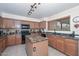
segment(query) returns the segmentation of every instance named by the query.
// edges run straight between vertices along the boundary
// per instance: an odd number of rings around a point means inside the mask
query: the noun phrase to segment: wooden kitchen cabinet
[[[0,19],[0,28],[2,28],[3,20],[1,16]]]
[[[68,55],[72,56],[76,56],[78,52],[77,49],[77,41],[72,39],[65,39],[65,53]]]
[[[0,38],[0,56],[1,54],[4,50],[5,50],[7,42],[7,40],[4,36],[4,38]]]
[[[22,39],[20,34],[16,34],[15,38],[15,42],[16,46],[17,44],[21,44],[21,41]]]
[[[46,27],[46,21],[42,21],[42,23],[41,21],[39,25],[40,27],[41,28],[45,29]]]
[[[8,39],[7,44],[8,46],[15,45],[15,35],[8,35]]]
[[[48,39],[49,45],[55,48],[57,47],[57,40],[55,36],[49,36]]]
[[[57,48],[57,39],[59,39],[55,36],[51,37],[53,38],[53,42],[52,40],[53,45],[51,45],[55,48]]]
[[[64,42],[64,38],[60,37],[58,37],[57,42],[57,48],[59,51],[64,52],[64,46],[65,48]]]
[[[15,34],[13,35],[8,35],[8,39],[7,44],[9,46],[21,44],[21,41],[22,39],[20,34]]]
[[[30,26],[30,21],[21,21],[21,24],[29,24]]]
[[[5,19],[4,17],[3,22],[3,28],[15,28],[15,21],[12,19],[6,19],[8,18]]]
[[[48,36],[48,43],[51,47],[52,45],[52,36]]]
[[[39,29],[39,23],[38,22],[34,22],[34,28]]]
[[[77,48],[79,48],[78,44],[79,46],[78,40],[72,39],[74,38],[70,39],[67,39],[61,36],[57,36],[53,35],[55,36],[52,35],[48,37],[48,41],[50,46],[55,48],[60,51],[66,54],[67,55],[71,56],[75,56],[79,55],[79,49]]]
[[[2,47],[2,39],[0,39],[0,56],[2,51],[3,50]]]

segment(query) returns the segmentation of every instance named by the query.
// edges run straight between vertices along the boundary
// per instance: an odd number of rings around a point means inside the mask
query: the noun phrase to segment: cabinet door
[[[15,21],[11,19],[3,19],[3,28],[15,28]]]
[[[2,51],[2,40],[0,40],[0,55]]]
[[[48,36],[48,43],[51,47],[52,45],[52,36]]]
[[[6,48],[5,41],[6,43],[5,38],[2,42],[4,43],[2,44],[3,50]]]
[[[8,28],[8,22],[9,24],[8,20],[3,19],[3,28]]]
[[[51,46],[55,48],[56,48],[57,44],[57,40],[55,36],[49,36],[48,39],[50,47]]]
[[[21,44],[21,41],[22,39],[20,34],[16,34],[15,41],[16,44]]]
[[[57,41],[57,49],[62,52],[64,52],[64,45],[65,47],[64,43],[64,39],[60,37]]]
[[[34,28],[39,28],[39,23],[37,22],[34,23]]]
[[[41,23],[40,21],[40,28],[44,28],[45,30],[46,26],[46,21],[42,21]]]
[[[8,40],[7,44],[10,45],[15,45],[15,35],[8,35]]]
[[[51,37],[53,38],[52,44],[53,42],[52,46],[55,48],[57,48],[57,40],[56,36]]]
[[[12,20],[7,21],[9,22],[8,25],[9,28],[15,28],[15,20],[12,19]]]
[[[65,53],[68,55],[73,56],[77,55],[77,41],[75,40],[69,39],[65,39]]]
[[[3,20],[0,16],[0,28],[2,28]]]

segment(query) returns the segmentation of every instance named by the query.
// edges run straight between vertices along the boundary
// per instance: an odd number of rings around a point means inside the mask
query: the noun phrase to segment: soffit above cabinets
[[[30,6],[34,3],[0,3],[0,12],[3,12],[10,13],[18,15],[27,17],[40,19],[41,18],[48,17],[54,15],[63,11],[74,7],[79,5],[79,3],[41,3],[39,7],[38,5],[38,8],[34,11],[32,15],[28,16],[30,15],[27,14],[30,9]]]

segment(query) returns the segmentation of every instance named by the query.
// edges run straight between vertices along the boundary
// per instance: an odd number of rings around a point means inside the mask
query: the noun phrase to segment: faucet
[[[72,32],[72,37],[75,37],[75,31]]]

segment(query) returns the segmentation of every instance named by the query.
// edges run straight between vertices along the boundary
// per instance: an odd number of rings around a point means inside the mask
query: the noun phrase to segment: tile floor
[[[25,49],[25,45],[17,45],[15,46],[11,46],[5,49],[5,50],[2,54],[2,56],[27,56]],[[66,56],[64,54],[60,52],[53,48],[49,47],[48,48],[48,55],[51,56]]]

